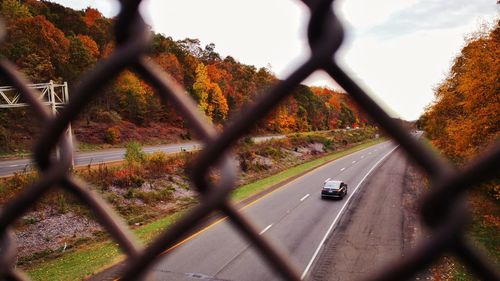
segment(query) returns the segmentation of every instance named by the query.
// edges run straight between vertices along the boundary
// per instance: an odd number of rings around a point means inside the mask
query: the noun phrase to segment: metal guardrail
[[[213,211],[221,211],[260,252],[263,259],[286,280],[300,280],[300,274],[291,264],[286,256],[278,252],[258,231],[250,221],[237,210],[228,197],[236,182],[236,168],[229,153],[229,148],[290,93],[295,87],[316,70],[323,69],[384,129],[429,176],[432,188],[422,204],[422,216],[432,231],[430,240],[420,245],[398,262],[372,276],[369,280],[402,280],[407,279],[430,265],[445,253],[452,253],[480,278],[484,280],[500,280],[499,271],[465,238],[468,211],[464,201],[464,192],[476,184],[497,177],[500,164],[500,144],[496,145],[463,169],[459,170],[414,139],[383,110],[337,65],[334,55],[343,40],[343,29],[332,8],[332,0],[302,0],[312,12],[307,32],[311,53],[310,58],[287,78],[276,85],[247,107],[219,134],[197,108],[195,103],[172,78],[144,56],[150,43],[150,33],[138,9],[141,0],[120,1],[122,10],[117,17],[115,31],[117,46],[113,53],[84,76],[81,81],[72,91],[72,99],[58,116],[53,117],[42,104],[33,90],[27,87],[28,83],[12,64],[5,60],[0,62],[0,75],[18,90],[37,116],[47,124],[34,149],[34,157],[41,174],[39,181],[25,188],[0,209],[0,278],[8,280],[28,280],[26,276],[15,267],[16,246],[11,226],[48,191],[54,188],[61,188],[71,192],[92,210],[99,222],[119,245],[127,256],[128,265],[122,277],[123,281],[142,279],[161,253],[179,241]],[[191,180],[200,195],[200,203],[173,226],[167,229],[145,248],[140,247],[132,233],[106,202],[83,181],[70,173],[73,149],[65,133],[66,128],[99,91],[124,69],[130,69],[154,87],[164,103],[167,99],[189,123],[204,144],[204,148],[192,164]],[[61,146],[61,158],[56,161],[49,158],[49,153],[57,146]],[[208,172],[216,168],[222,176],[215,182],[209,181]]]

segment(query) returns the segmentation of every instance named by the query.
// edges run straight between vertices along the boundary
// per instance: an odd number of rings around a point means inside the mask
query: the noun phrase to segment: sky
[[[500,6],[495,0],[336,0],[334,6],[346,30],[346,39],[335,57],[342,68],[392,115],[407,120],[416,120],[434,99],[433,89],[445,78],[454,59],[459,53],[464,44],[464,38],[484,23],[491,23],[500,18]],[[224,57],[230,55],[242,63],[269,68],[282,80],[307,59],[310,54],[306,38],[306,31],[309,14],[306,6],[300,0],[253,0],[249,1],[233,0],[184,0],[180,1],[162,0],[144,0],[140,10],[154,31],[179,40],[186,38],[198,38],[203,46],[214,42],[217,52]],[[93,6],[109,17],[116,15],[119,7],[117,0],[51,0],[78,10]],[[316,72],[303,83],[310,85],[338,88],[334,81],[322,72]]]

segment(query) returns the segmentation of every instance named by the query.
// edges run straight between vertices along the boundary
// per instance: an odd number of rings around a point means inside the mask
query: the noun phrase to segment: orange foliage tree
[[[35,82],[46,82],[51,79],[55,80],[59,80],[57,74],[64,66],[68,61],[69,40],[64,36],[63,32],[58,29],[43,16],[38,16],[34,17],[26,17],[12,20],[12,22],[8,27],[6,40],[2,45],[2,53],[12,61],[16,62],[27,75]]]
[[[461,51],[460,55],[456,57],[448,76],[435,90],[436,101],[429,107],[419,121],[424,127],[433,143],[452,159],[459,161],[472,157],[480,150],[500,137],[500,79],[500,30],[498,21],[491,31],[483,27],[480,31],[473,34],[468,38],[465,46]]]

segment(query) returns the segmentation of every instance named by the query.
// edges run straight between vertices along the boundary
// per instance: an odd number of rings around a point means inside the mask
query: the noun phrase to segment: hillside
[[[1,13],[7,27],[7,35],[0,48],[1,56],[15,63],[24,74],[34,83],[44,83],[50,80],[69,83],[71,100],[71,86],[76,84],[84,72],[109,55],[114,47],[112,32],[113,19],[105,18],[98,10],[90,8],[78,11],[51,2],[30,0],[2,0]],[[149,57],[186,89],[187,93],[195,99],[200,109],[219,127],[244,105],[278,81],[277,77],[268,69],[243,64],[230,56],[223,57],[217,53],[213,43],[202,47],[198,39],[175,40],[170,37],[152,32],[153,37]],[[181,117],[170,107],[161,105],[153,90],[133,73],[125,71],[107,89],[98,95],[73,127],[79,140],[91,144],[119,144],[134,138],[146,143],[178,140],[190,136]],[[362,126],[368,122],[346,94],[327,89],[300,85],[287,100],[273,111],[258,127],[260,133],[307,131]],[[0,148],[5,152],[28,149],[30,143],[37,131],[33,118],[26,109],[0,111]],[[6,85],[0,78],[1,85]]]

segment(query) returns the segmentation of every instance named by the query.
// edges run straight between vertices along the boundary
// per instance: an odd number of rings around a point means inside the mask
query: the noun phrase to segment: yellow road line
[[[354,153],[370,148],[372,146],[356,151],[350,154],[345,155],[339,158],[328,161],[316,167],[304,174],[283,185],[272,191],[258,198],[244,206],[238,210],[243,210],[253,205],[266,198],[272,194],[282,189],[303,178],[314,172],[318,169],[324,166],[333,162],[349,156]],[[227,219],[227,216],[225,216],[193,234],[181,241],[171,247],[163,252],[161,253],[163,254],[167,253],[181,245],[189,241],[207,230],[212,227]]]
[[[371,146],[366,148],[365,148],[351,153],[324,163],[316,167],[304,174],[283,185],[272,191],[258,198],[244,206],[238,210],[243,210],[253,205],[274,193],[305,177],[326,165],[351,155],[351,154],[373,147]],[[226,220],[228,216],[225,216],[207,226],[193,234],[179,242],[162,252],[159,256],[161,256],[175,249],[185,243],[189,241],[208,230],[214,226]],[[118,281],[121,279],[114,279],[114,281]]]

